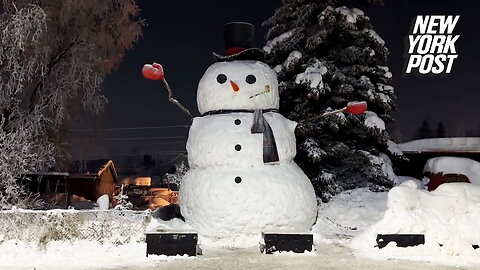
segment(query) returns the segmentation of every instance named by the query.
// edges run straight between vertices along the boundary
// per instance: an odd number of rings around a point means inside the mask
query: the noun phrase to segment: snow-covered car
[[[468,158],[460,157],[437,157],[429,159],[424,166],[424,182],[430,191],[436,189],[440,185],[444,183],[460,182],[471,183],[480,185],[480,162]]]

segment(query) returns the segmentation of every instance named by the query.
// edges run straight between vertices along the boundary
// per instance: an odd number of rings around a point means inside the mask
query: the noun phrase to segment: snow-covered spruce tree
[[[267,43],[264,49],[267,53],[267,62],[274,68],[278,75],[281,100],[280,112],[288,118],[300,122],[333,109],[342,108],[350,101],[367,101],[369,111],[362,115],[339,114],[302,122],[296,130],[298,152],[295,160],[311,179],[317,194],[322,201],[327,201],[334,195],[342,191],[359,187],[367,187],[373,190],[382,190],[391,186],[397,179],[391,167],[391,158],[403,158],[385,130],[385,121],[392,121],[390,114],[395,108],[393,88],[390,84],[392,75],[384,64],[387,59],[388,51],[383,41],[372,28],[370,20],[360,9],[341,6],[343,2],[334,0],[283,0],[282,5],[264,24],[270,28],[267,34]]]
[[[30,172],[44,171],[58,164],[65,159],[66,129],[73,113],[82,108],[95,112],[100,111],[106,100],[101,94],[100,86],[105,75],[118,65],[125,52],[141,34],[141,21],[136,19],[139,10],[134,0],[119,0],[85,1],[67,0],[63,1],[49,0],[1,0],[0,13],[0,208],[19,203],[25,193],[15,180],[21,175]]]

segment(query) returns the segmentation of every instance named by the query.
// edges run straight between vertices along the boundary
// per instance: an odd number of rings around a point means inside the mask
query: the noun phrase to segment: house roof
[[[453,137],[449,138],[439,138],[423,139],[411,141],[404,143],[398,144],[398,146],[402,152],[407,153],[423,153],[427,152],[434,153],[480,153],[480,137]]]
[[[71,177],[80,178],[95,178],[99,176],[106,170],[110,168],[115,179],[119,178],[118,177],[112,160],[104,159],[99,159],[95,160],[74,161],[70,167],[69,172]]]

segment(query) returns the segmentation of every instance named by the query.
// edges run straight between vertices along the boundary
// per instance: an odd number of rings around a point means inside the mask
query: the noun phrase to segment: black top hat
[[[244,22],[232,22],[224,25],[224,40],[226,52],[225,56],[220,55],[214,52],[213,53],[215,61],[219,62],[223,61],[246,60],[255,60],[262,61],[264,58],[265,52],[258,48],[253,48],[254,40],[254,27],[252,24]]]

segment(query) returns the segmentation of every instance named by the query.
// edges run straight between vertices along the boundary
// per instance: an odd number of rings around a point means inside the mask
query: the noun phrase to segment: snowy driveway
[[[335,245],[323,244],[317,247],[317,254],[284,254],[266,255],[262,254],[256,249],[224,250],[204,250],[204,255],[193,258],[181,258],[173,261],[155,264],[154,266],[140,267],[112,268],[125,270],[178,269],[286,269],[290,270],[315,269],[339,269],[346,270],[353,269],[357,270],[374,269],[389,270],[387,269],[403,270],[420,269],[424,270],[469,269],[475,269],[462,267],[436,265],[431,263],[393,260],[386,261],[374,260],[354,256],[351,250]]]

